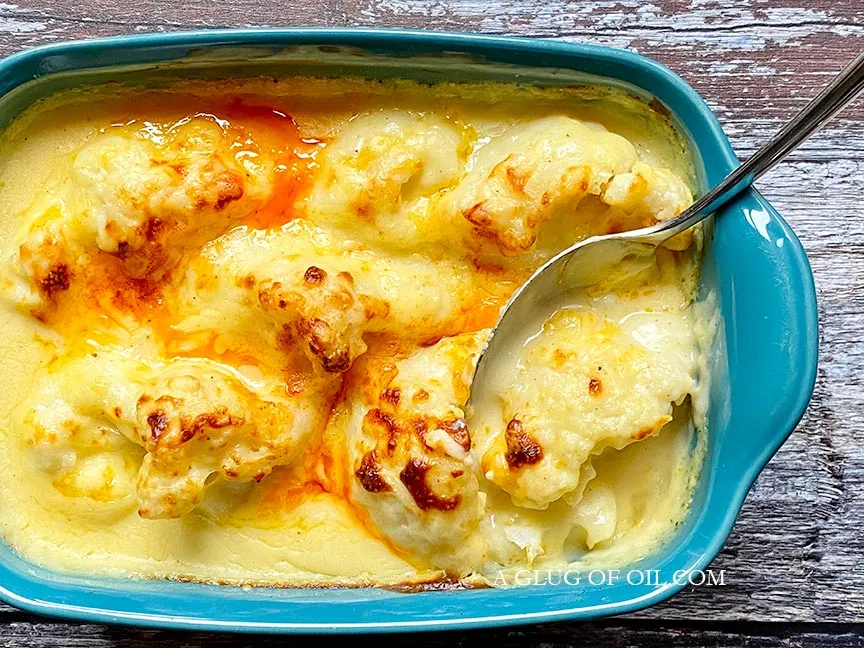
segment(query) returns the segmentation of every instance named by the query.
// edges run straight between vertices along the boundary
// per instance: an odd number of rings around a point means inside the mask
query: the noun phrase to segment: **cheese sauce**
[[[710,339],[712,314],[694,303],[700,253],[699,237],[678,239],[646,268],[580,294],[536,322],[535,333],[489,386],[496,415],[479,420],[464,410],[476,355],[511,292],[556,251],[590,235],[640,227],[677,215],[692,201],[694,174],[688,151],[663,115],[619,91],[600,88],[538,89],[504,86],[309,79],[187,82],[160,90],[101,88],[63,93],[30,108],[0,135],[0,214],[3,348],[0,369],[6,387],[0,395],[0,536],[23,557],[52,569],[77,573],[273,585],[391,585],[448,579],[480,584],[525,567],[589,564],[620,567],[657,548],[683,518],[700,468],[704,427],[697,395],[704,390],[704,351]]]

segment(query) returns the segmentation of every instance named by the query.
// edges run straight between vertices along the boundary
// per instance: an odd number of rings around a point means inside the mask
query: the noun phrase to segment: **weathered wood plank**
[[[714,624],[700,630],[686,624],[668,624],[660,622],[639,623],[614,621],[606,624],[553,624],[522,629],[397,635],[375,638],[376,644],[398,647],[432,648],[438,646],[467,646],[482,642],[506,648],[521,646],[542,646],[550,648],[622,648],[626,646],[662,646],[666,648],[742,648],[864,648],[864,626],[808,626],[777,624]],[[280,637],[164,632],[93,625],[66,625],[46,623],[13,622],[0,635],[0,648],[95,648],[145,646],[170,646],[174,648],[268,648],[285,645],[285,639]],[[292,640],[292,645],[343,646],[346,639],[338,637],[300,638]]]
[[[482,636],[504,644],[631,645],[641,640],[651,645],[862,646],[862,639],[851,632],[771,626],[714,626],[695,635],[692,626],[663,625],[649,619],[864,621],[864,449],[859,442],[864,430],[864,227],[858,208],[864,193],[864,103],[858,103],[759,184],[804,240],[818,281],[822,330],[822,361],[813,405],[798,430],[765,471],[746,503],[736,529],[714,566],[727,572],[725,588],[694,588],[640,615],[643,621],[614,622],[609,626],[555,626],[523,633],[500,632]],[[348,25],[456,29],[576,40],[632,48],[664,62],[695,86],[716,112],[740,155],[747,156],[864,45],[864,3],[859,0],[655,0],[491,0],[326,0],[320,3],[286,3],[282,0],[197,0],[175,1],[58,0],[0,2],[0,55],[46,42],[123,33],[231,26]],[[178,645],[262,645],[262,641],[230,643],[228,639],[37,622],[0,606],[0,618],[14,622],[0,628],[0,646],[38,645],[97,646],[166,642]],[[466,642],[477,635],[453,634],[429,641]]]

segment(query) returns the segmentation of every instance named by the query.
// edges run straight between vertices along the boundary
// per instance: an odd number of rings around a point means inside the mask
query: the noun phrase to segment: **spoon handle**
[[[680,232],[691,227],[724,205],[752,184],[754,180],[770,169],[853,100],[864,88],[864,51],[848,65],[804,108],[775,135],[758,149],[756,153],[733,171],[680,215],[655,227],[654,233]]]

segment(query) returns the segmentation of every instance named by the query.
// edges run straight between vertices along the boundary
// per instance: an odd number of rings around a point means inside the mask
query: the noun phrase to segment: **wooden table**
[[[747,500],[733,535],[712,567],[725,570],[725,587],[694,587],[642,613],[591,624],[553,624],[518,630],[448,633],[394,638],[396,643],[437,645],[476,642],[504,645],[657,646],[864,646],[864,441],[864,338],[864,101],[860,101],[760,182],[760,188],[802,237],[814,269],[819,296],[822,343],[820,368],[813,402],[800,426],[762,475]],[[713,107],[740,156],[745,157],[809,99],[842,65],[864,48],[864,0],[399,0],[15,0],[21,4],[0,3],[0,57],[30,46],[72,39],[142,32],[245,26],[385,26],[463,30],[598,43],[633,49],[663,62],[687,79]],[[157,632],[60,622],[39,618],[0,605],[0,647],[95,646],[281,646],[282,639]]]

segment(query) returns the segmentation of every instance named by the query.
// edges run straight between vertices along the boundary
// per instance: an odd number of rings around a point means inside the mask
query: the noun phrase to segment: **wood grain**
[[[857,103],[764,179],[759,187],[789,221],[805,243],[815,273],[820,305],[822,345],[819,375],[813,402],[797,431],[764,472],[748,498],[734,533],[712,567],[726,570],[726,587],[696,587],[629,620],[602,625],[554,625],[522,633],[499,632],[481,636],[508,645],[633,645],[640,638],[649,645],[863,646],[859,627],[828,624],[864,622],[864,402],[864,219],[860,215],[864,189],[864,102]],[[0,1],[0,57],[30,46],[70,39],[128,33],[237,26],[346,25],[454,29],[598,43],[633,49],[665,63],[694,86],[712,106],[741,156],[748,155],[864,46],[864,3],[860,0],[520,0],[325,0],[313,3],[276,0],[19,0],[14,4]],[[158,634],[85,625],[47,624],[0,606],[0,646],[84,646],[135,645],[163,640],[173,645],[275,645],[276,641],[236,641],[198,635]],[[478,634],[446,634],[446,642],[467,643]],[[781,626],[761,622],[795,622]]]
[[[549,648],[621,648],[633,646],[647,646],[669,648],[693,648],[700,647],[729,648],[864,648],[861,626],[823,625],[784,625],[751,623],[712,624],[696,632],[690,624],[654,622],[613,621],[604,623],[572,624],[550,624],[514,630],[503,630],[394,635],[375,638],[375,643],[401,648],[451,648],[488,643],[499,648],[515,648],[527,646]],[[264,636],[240,636],[194,633],[164,632],[106,626],[16,622],[8,625],[0,637],[0,648],[130,648],[142,646],[162,646],[174,648],[273,648],[289,645],[284,637]],[[317,648],[341,648],[347,642],[343,636],[290,639],[290,646],[313,645]]]

